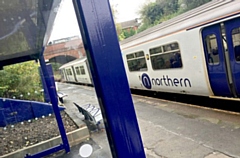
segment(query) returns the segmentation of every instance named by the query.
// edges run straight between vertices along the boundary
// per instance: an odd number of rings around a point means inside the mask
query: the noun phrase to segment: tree
[[[140,9],[139,13],[143,24],[140,27],[138,31],[139,32],[140,32],[148,28],[158,24],[162,22],[170,19],[176,16],[189,10],[193,9],[210,1],[212,0],[200,0],[196,1],[192,0],[156,0],[155,2],[151,2],[147,4],[146,4]]]
[[[125,30],[122,31],[125,38],[127,38],[136,34],[136,30],[135,30],[132,28]]]
[[[163,14],[163,8],[161,7],[161,3],[154,2],[150,2],[152,3],[147,4],[146,3],[143,7],[139,12],[141,16],[142,22],[143,23],[146,25],[150,25],[150,26],[154,24],[155,22],[156,24],[156,21],[160,19]]]
[[[116,22],[116,14],[118,14],[117,10],[112,4],[111,6],[111,10],[112,12],[115,25],[118,37],[119,42],[120,41],[124,39],[125,39],[124,33],[122,31],[121,25],[117,23]]]
[[[211,1],[212,0],[197,0],[199,1],[191,0],[182,0],[182,3],[186,5],[186,10],[184,11],[187,11],[197,7]]]
[[[28,61],[30,62],[19,63],[21,64],[16,64],[8,66],[3,67],[5,69],[0,71],[0,97],[9,98],[16,98],[30,100],[43,101],[43,95],[39,92],[42,88],[42,86],[38,69],[38,64],[33,61]]]

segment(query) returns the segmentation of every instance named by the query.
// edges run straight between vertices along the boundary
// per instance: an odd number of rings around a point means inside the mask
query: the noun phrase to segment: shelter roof
[[[47,0],[0,0],[0,29],[0,68],[4,67],[2,66],[13,64],[30,60],[34,60],[38,59],[43,48],[46,44],[49,38],[54,20],[57,12],[57,8],[62,0],[53,0],[55,1]]]

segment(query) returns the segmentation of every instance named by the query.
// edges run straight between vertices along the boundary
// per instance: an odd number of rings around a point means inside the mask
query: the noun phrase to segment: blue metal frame
[[[39,158],[49,155],[53,153],[61,150],[65,148],[64,147],[61,143],[60,145],[56,146],[40,152],[36,154],[32,155],[28,154],[26,154],[25,158]]]
[[[46,156],[58,151],[64,149],[66,153],[70,152],[70,148],[68,140],[63,123],[60,113],[58,105],[58,100],[57,95],[56,88],[52,81],[49,75],[45,61],[43,56],[44,48],[39,59],[42,71],[48,91],[52,105],[53,109],[56,119],[60,133],[62,140],[63,144],[61,144],[52,148],[48,149],[33,155],[28,154],[24,157],[27,158],[37,158]]]
[[[96,91],[103,116],[109,142],[113,157],[122,158],[145,158],[144,150],[134,108],[124,66],[114,23],[110,6],[108,0],[73,0],[74,6],[83,40],[89,63]]]
[[[236,19],[231,20],[224,22],[224,23],[226,30],[226,35],[228,47],[228,49],[231,65],[232,74],[233,78],[234,86],[236,89],[236,91],[239,98],[240,96],[240,84],[239,80],[240,78],[240,62],[237,62],[235,56],[235,51],[233,45],[232,33],[233,29],[239,28],[240,26],[240,18],[236,18]]]

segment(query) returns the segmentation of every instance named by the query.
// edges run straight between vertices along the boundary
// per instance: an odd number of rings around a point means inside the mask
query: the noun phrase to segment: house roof
[[[120,24],[122,29],[124,29],[132,27],[139,26],[140,24],[138,21],[137,17],[136,19],[131,20],[119,23]]]

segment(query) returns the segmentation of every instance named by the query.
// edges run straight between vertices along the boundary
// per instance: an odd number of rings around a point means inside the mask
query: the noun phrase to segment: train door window
[[[238,62],[240,62],[240,26],[239,28],[233,29],[232,33],[233,45],[234,50],[235,54],[235,60]]]
[[[217,42],[216,35],[212,34],[210,35],[209,35],[205,38],[205,42],[207,47],[208,55],[208,62],[209,64],[213,64],[215,65],[219,63],[219,59],[218,48]]]
[[[69,75],[72,75],[72,73],[71,69],[68,69],[69,73]]]
[[[126,55],[128,65],[129,71],[147,71],[147,66],[145,56],[144,57],[144,52],[142,51],[140,51],[138,52]]]
[[[75,67],[75,68],[77,75],[80,75],[80,71],[79,67]]]
[[[80,66],[80,70],[82,75],[86,74],[85,73],[85,71],[84,66]]]
[[[179,46],[177,42],[165,45],[150,49],[150,57],[152,65],[153,70],[165,69],[174,68],[181,68],[182,66],[181,56]]]

